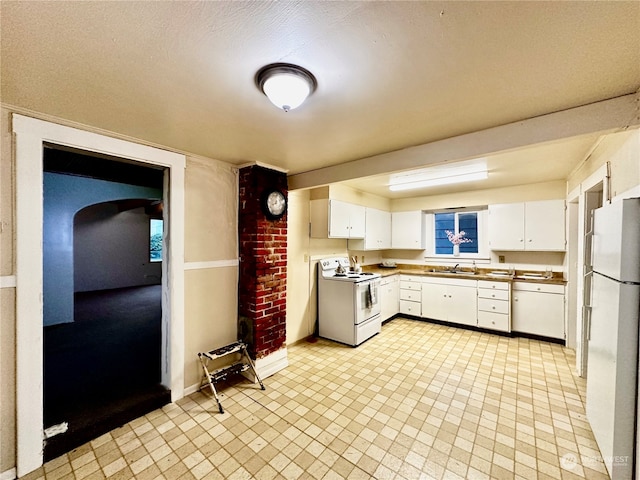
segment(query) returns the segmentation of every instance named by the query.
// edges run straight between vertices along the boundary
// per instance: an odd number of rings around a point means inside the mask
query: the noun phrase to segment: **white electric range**
[[[335,257],[321,260],[318,264],[318,314],[319,336],[353,346],[357,346],[381,331],[381,311],[379,297],[381,275],[368,272],[357,273],[350,270],[350,263],[348,257]]]

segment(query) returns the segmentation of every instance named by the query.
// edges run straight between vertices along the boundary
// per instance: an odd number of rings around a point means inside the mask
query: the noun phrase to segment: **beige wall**
[[[610,161],[610,191],[612,199],[640,185],[640,129],[634,129],[628,131],[607,135],[602,138],[589,157],[576,168],[569,177],[567,183],[567,191],[572,192],[586,179],[605,163]]]
[[[197,262],[238,259],[237,230],[238,186],[237,169],[229,164],[213,160],[187,157],[185,177],[185,262]]]
[[[13,187],[14,189],[12,174],[13,169],[12,156],[12,136],[9,117],[9,112],[5,109],[0,109],[0,126],[1,130],[0,141],[0,275],[14,275],[13,234],[13,227],[14,223],[13,214],[14,197]]]
[[[238,199],[237,170],[234,166],[218,161],[187,156],[185,176],[185,259],[187,270],[185,274],[185,358],[184,371],[186,388],[198,384],[200,379],[196,352],[221,346],[236,339],[237,325],[237,203]],[[0,473],[9,471],[16,466],[15,435],[15,393],[16,389],[15,366],[15,288],[9,287],[0,290]],[[0,199],[0,273],[5,286],[14,274],[14,182],[11,143],[10,112],[3,108],[1,112]]]
[[[314,263],[310,259],[310,239],[308,234],[309,226],[309,206],[310,191],[291,191],[288,196],[288,210],[287,217],[288,221],[287,258],[287,322],[286,326],[287,336],[286,341],[288,345],[307,337],[313,333],[313,319],[311,315],[312,301],[309,288]]]
[[[15,288],[1,288],[0,293],[0,347],[0,473],[15,467],[15,437],[16,433],[15,426],[15,384],[16,380],[15,373]]]
[[[15,466],[15,310],[15,288],[0,288],[0,473],[7,471]],[[10,129],[9,112],[3,108],[0,112],[0,220],[0,275],[6,283],[15,274],[14,255],[14,183],[12,175],[13,167],[11,144],[12,135]]]
[[[238,194],[237,169],[228,164],[208,159],[187,157],[185,177],[185,262],[188,269],[185,274],[185,387],[189,388],[199,383],[201,377],[197,353],[226,345],[237,339],[237,295],[238,277],[237,210]],[[189,264],[194,262],[206,262],[193,270]],[[237,262],[232,266],[226,266],[231,262]]]
[[[197,353],[217,348],[236,341],[237,337],[237,297],[238,271],[237,267],[190,270],[185,272],[185,387],[192,387],[200,382],[201,374]]]

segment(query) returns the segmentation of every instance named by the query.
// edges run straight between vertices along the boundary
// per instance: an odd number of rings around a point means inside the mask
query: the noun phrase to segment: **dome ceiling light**
[[[287,112],[300,106],[310,94],[314,92],[317,86],[317,81],[311,72],[299,66],[285,63],[275,63],[263,67],[258,71],[255,78],[255,82],[257,86],[269,99],[273,104]]]

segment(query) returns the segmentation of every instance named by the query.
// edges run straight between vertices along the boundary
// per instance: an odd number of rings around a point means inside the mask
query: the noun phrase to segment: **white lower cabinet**
[[[421,300],[422,317],[459,324],[477,326],[477,288],[478,284],[477,280],[438,278],[425,278],[422,283]]]
[[[420,276],[404,275],[400,275],[399,295],[400,295],[399,305],[400,313],[402,314],[416,316],[421,316],[421,290],[422,280]]]
[[[381,278],[380,298],[381,308],[381,320],[384,321],[399,313],[399,276],[396,275]]]
[[[565,289],[563,285],[549,285],[521,282],[514,282],[513,287],[512,318],[512,331],[531,334],[552,338],[565,339],[565,321],[564,317],[565,305]]]
[[[486,281],[482,280],[478,282],[478,327],[506,332],[511,331],[510,283],[506,282]]]

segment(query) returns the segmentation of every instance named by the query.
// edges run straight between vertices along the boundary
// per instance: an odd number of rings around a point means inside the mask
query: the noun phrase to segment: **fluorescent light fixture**
[[[276,63],[264,67],[257,72],[255,81],[258,87],[275,106],[287,112],[300,106],[311,93],[315,90],[317,83],[315,78],[312,73],[305,69],[296,65],[281,63]]]
[[[488,179],[488,174],[486,164],[486,159],[477,159],[475,160],[460,162],[453,164],[442,165],[416,170],[391,175],[389,187],[390,191],[399,191],[451,184],[467,182]]]
[[[481,180],[488,178],[488,173],[486,172],[479,172],[459,175],[444,177],[405,183],[390,185],[389,188],[392,191],[399,191],[422,188],[450,184]]]

